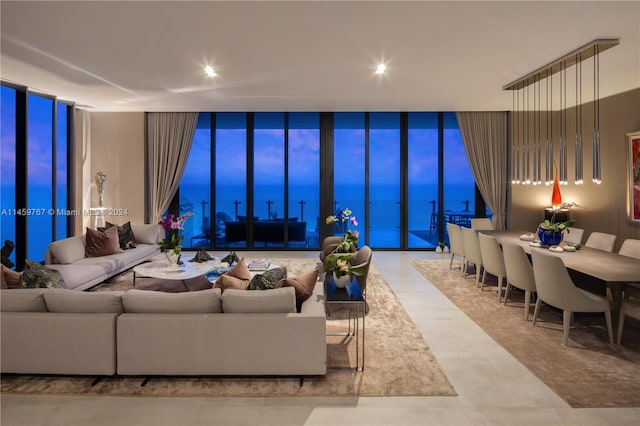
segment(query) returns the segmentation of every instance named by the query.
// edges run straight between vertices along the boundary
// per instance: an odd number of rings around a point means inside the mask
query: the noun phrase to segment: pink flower
[[[351,224],[355,225],[353,226],[358,226],[358,223],[355,216],[352,216],[350,219]]]

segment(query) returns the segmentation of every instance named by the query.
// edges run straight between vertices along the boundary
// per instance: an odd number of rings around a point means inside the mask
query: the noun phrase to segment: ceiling
[[[640,87],[640,1],[623,2],[427,1],[398,2],[340,1],[232,1],[32,2],[1,1],[1,55],[0,70],[2,79],[98,111],[484,111],[511,110],[513,101],[512,92],[501,89],[505,85],[597,38],[619,38],[621,43],[600,55],[600,96],[605,97]],[[583,100],[592,96],[592,61],[588,61],[583,72],[587,88]],[[207,63],[219,74],[211,80],[202,71]],[[379,61],[388,65],[385,75],[373,74]]]

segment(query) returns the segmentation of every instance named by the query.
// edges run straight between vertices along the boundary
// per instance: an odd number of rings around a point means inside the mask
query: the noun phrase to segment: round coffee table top
[[[143,263],[133,268],[134,273],[142,277],[147,277],[174,280],[183,280],[193,278],[204,275],[213,270],[220,265],[220,259],[215,256],[212,260],[205,262],[191,262],[185,259],[181,265],[175,264],[169,264],[168,260],[161,260]]]

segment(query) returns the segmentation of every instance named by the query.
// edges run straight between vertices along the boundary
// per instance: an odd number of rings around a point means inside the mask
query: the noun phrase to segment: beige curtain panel
[[[165,112],[147,113],[148,147],[148,165],[147,169],[150,199],[149,215],[152,223],[158,222],[162,215],[168,208],[177,190],[187,162],[198,120],[198,113]]]
[[[506,214],[506,203],[508,156],[507,123],[507,112],[458,112],[457,118],[468,160],[473,172],[479,190],[493,216],[492,221],[496,230],[505,230]]]

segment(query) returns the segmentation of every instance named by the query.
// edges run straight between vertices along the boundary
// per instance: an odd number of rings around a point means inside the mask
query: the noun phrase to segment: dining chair
[[[640,240],[636,239],[626,239],[623,243],[618,252],[621,255],[635,258],[640,259]]]
[[[626,293],[621,304],[619,318],[617,334],[617,343],[621,345],[621,340],[625,319],[628,316],[640,320],[640,298],[634,297],[629,297]]]
[[[455,256],[459,256],[461,259],[461,265],[460,267],[461,273],[464,277],[465,271],[465,266],[466,264],[464,248],[462,238],[461,230],[459,225],[447,222],[447,228],[449,239],[451,257],[450,260],[450,269],[452,269],[453,260]]]
[[[462,237],[465,255],[465,275],[468,271],[468,264],[474,264],[475,268],[476,286],[478,286],[480,281],[480,274],[483,267],[483,263],[478,236],[477,232],[467,227],[461,227]]]
[[[503,242],[502,247],[507,278],[507,286],[505,292],[504,304],[506,305],[511,287],[515,287],[525,291],[525,309],[524,316],[526,321],[528,320],[530,311],[531,295],[536,292],[536,288],[533,268],[522,246],[512,242]]]
[[[582,244],[582,241],[584,233],[584,229],[572,227],[567,227],[565,232],[563,236],[563,241],[565,242],[577,244]]]
[[[605,251],[612,252],[614,247],[617,236],[616,235],[599,232],[592,232],[589,236],[585,244],[585,246]]]
[[[503,254],[498,242],[495,237],[480,233],[479,232],[478,236],[482,260],[483,270],[481,282],[481,291],[485,285],[486,274],[488,273],[497,277],[498,281],[498,301],[501,302],[502,298],[502,293],[503,281],[506,281],[507,275]]]
[[[576,287],[563,263],[561,258],[539,250],[533,250],[531,254],[536,288],[538,296],[534,310],[533,325],[535,326],[542,301],[556,308],[563,310],[563,345],[567,346],[571,321],[574,312],[604,312],[610,342],[613,346],[613,337],[610,304],[606,298]]]
[[[491,219],[487,218],[475,218],[471,219],[471,228],[478,231],[483,230],[494,230],[494,227],[491,221]]]
[[[358,250],[348,261],[351,265],[352,268],[357,267],[363,268],[363,276],[356,276],[357,281],[364,298],[366,299],[366,292],[368,275],[372,258],[372,249],[368,246],[365,245]]]

